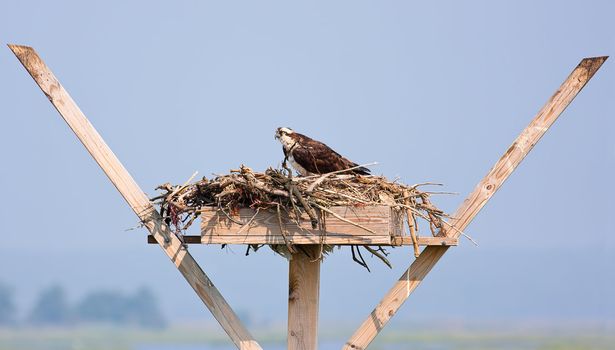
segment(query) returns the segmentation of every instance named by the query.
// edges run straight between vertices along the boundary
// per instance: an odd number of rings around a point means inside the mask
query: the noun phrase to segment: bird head
[[[292,129],[285,127],[280,127],[276,129],[275,138],[275,139],[280,140],[279,141],[286,150],[290,149],[295,142],[291,136],[294,132]]]
[[[285,136],[287,136],[293,133],[293,130],[289,128],[285,127],[280,127],[276,129],[275,135],[275,139],[281,139]]]

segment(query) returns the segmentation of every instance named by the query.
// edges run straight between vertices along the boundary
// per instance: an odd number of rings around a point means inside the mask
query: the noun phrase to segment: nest
[[[418,221],[423,221],[428,224],[431,234],[437,235],[445,222],[446,214],[431,203],[430,195],[435,192],[420,191],[421,186],[438,184],[428,183],[412,185],[405,185],[395,181],[390,181],[381,176],[366,176],[347,174],[348,170],[320,175],[294,177],[289,169],[268,169],[263,173],[255,172],[243,165],[238,170],[232,170],[226,175],[219,175],[212,179],[203,178],[190,184],[192,178],[182,185],[164,184],[158,187],[163,193],[153,199],[166,222],[181,239],[184,231],[193,224],[203,207],[216,207],[233,222],[244,225],[233,220],[233,213],[240,208],[250,208],[262,210],[271,210],[279,215],[284,214],[299,224],[302,215],[308,214],[313,228],[318,227],[318,213],[327,213],[356,226],[361,226],[337,215],[328,208],[335,206],[360,206],[385,205],[399,210],[405,213],[410,231],[418,230]],[[361,254],[360,247],[364,248],[390,266],[386,257],[389,253],[381,247],[351,246],[353,260],[370,270]],[[286,246],[270,245],[273,250],[285,256],[302,250],[300,245],[293,245],[286,241]],[[331,250],[331,246],[325,245],[320,248],[320,255],[314,258],[321,258]],[[252,245],[247,248],[246,255],[252,248],[255,252],[260,246]]]

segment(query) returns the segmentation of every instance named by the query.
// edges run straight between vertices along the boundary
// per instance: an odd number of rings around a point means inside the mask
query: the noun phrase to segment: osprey
[[[322,174],[358,167],[348,172],[350,173],[364,175],[370,175],[370,170],[364,167],[360,167],[355,163],[342,156],[323,143],[312,139],[299,133],[295,132],[289,128],[281,127],[276,130],[275,136],[282,144],[285,157],[291,164],[302,176],[306,176],[314,174]]]

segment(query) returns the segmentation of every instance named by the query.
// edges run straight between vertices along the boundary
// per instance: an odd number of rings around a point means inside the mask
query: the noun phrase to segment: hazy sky
[[[259,170],[280,164],[282,152],[272,133],[277,126],[289,126],[323,141],[358,163],[379,161],[373,172],[410,183],[437,181],[461,195],[435,198],[436,203],[451,213],[583,57],[615,54],[615,8],[610,1],[565,1],[455,2],[365,1],[259,2],[150,1],[144,2],[4,1],[0,5],[0,42],[33,45],[148,195],[161,182],[183,182],[197,169],[201,175],[223,173],[243,163]],[[466,231],[481,244],[477,248],[465,241],[442,260],[392,322],[454,321],[538,320],[615,322],[615,231],[613,227],[615,159],[615,72],[611,58]],[[145,229],[125,230],[137,225],[136,217],[58,115],[7,47],[0,49],[0,89],[3,125],[0,129],[1,200],[0,280],[15,286],[22,309],[31,304],[38,290],[54,283],[66,285],[73,300],[95,287],[131,291],[140,285],[150,285],[163,300],[165,312],[175,320],[211,320],[210,314],[157,246],[145,244]],[[189,247],[233,307],[260,320],[286,320],[287,261],[266,250],[245,258],[241,245],[225,252],[217,247]],[[323,322],[343,321],[358,325],[411,260],[411,248],[394,249],[392,271],[373,259],[371,275],[352,261],[347,249],[327,259],[322,268],[321,311]]]

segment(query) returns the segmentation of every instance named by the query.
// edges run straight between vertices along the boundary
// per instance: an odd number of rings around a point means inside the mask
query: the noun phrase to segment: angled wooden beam
[[[581,61],[559,88],[517,138],[484,178],[478,184],[473,191],[464,201],[454,214],[450,223],[453,228],[443,232],[448,236],[459,237],[464,230],[492,196],[497,191],[536,144],[602,65],[609,56],[586,58]]]
[[[179,240],[163,222],[161,217],[152,205],[150,201],[91,124],[70,96],[33,48],[19,45],[8,45],[47,97],[128,203],[167,255],[176,266],[232,340],[239,349],[261,349],[219,292],[188,251],[184,248]]]
[[[441,234],[457,238],[481,209],[512,173],[530,151],[601,66],[608,57],[584,58],[560,87],[517,138],[505,153],[461,205],[453,216],[450,227]],[[403,274],[362,324],[346,343],[343,349],[365,349],[394,315],[448,249],[448,246],[428,246]]]

